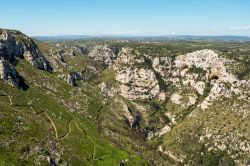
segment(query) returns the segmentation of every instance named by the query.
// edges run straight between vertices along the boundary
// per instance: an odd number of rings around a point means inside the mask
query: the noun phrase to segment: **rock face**
[[[64,75],[66,74],[59,75],[58,77],[64,80],[69,84],[73,86],[74,86],[78,85],[76,83],[77,80],[83,80],[84,78],[84,77],[83,73],[79,72],[71,72],[71,73]]]
[[[117,72],[118,73],[116,79],[117,81],[121,83],[120,88],[121,95],[131,100],[140,99],[144,100],[145,99],[150,99],[157,96],[160,92],[160,88],[158,82],[154,73],[152,70],[148,70],[143,68],[127,68]]]
[[[205,110],[205,109],[209,108],[209,106],[213,104],[213,102],[219,99],[219,98],[225,96],[223,97],[228,97],[232,96],[230,94],[230,90],[226,88],[226,86],[222,83],[215,83],[211,90],[210,91],[209,95],[208,95],[205,99],[200,105],[201,109]]]
[[[177,56],[174,62],[175,66],[177,69],[177,73],[176,75],[181,77],[183,85],[186,86],[190,86],[197,91],[200,95],[204,95],[204,91],[209,88],[205,84],[210,84],[210,90],[206,92],[208,96],[198,105],[204,110],[206,109],[216,101],[223,97],[229,97],[233,95],[231,94],[236,92],[240,97],[240,94],[243,98],[247,99],[246,94],[248,93],[245,89],[249,89],[247,82],[243,80],[243,82],[239,80],[232,74],[228,72],[226,68],[226,64],[227,60],[223,58],[220,58],[218,54],[211,50],[204,49],[206,50],[201,50],[186,54],[186,55]],[[235,88],[230,88],[229,86],[233,86]],[[203,73],[203,75],[200,74]],[[241,84],[241,89],[240,87]]]
[[[128,123],[131,128],[132,128],[134,123],[135,123],[135,119],[133,115],[129,110],[129,108],[126,103],[125,103],[122,101],[120,101],[122,105],[122,111],[125,119]]]
[[[226,66],[227,60],[220,57],[215,51],[206,49],[200,50],[175,57],[153,57],[149,55],[143,55],[129,47],[123,47],[117,55],[106,45],[99,45],[91,48],[88,55],[94,59],[105,64],[116,71],[116,80],[118,83],[118,93],[130,100],[145,100],[155,98],[165,101],[167,96],[171,102],[185,108],[195,105],[199,106],[204,110],[210,106],[213,102],[218,100],[223,97],[230,97],[232,93],[237,94],[246,100],[248,92],[243,90],[239,86],[248,87],[247,81],[241,83],[235,76],[227,71]],[[184,95],[186,103],[181,103],[181,98],[172,93],[170,94],[165,93],[169,86],[180,92],[184,89],[189,89],[189,93]],[[199,96],[204,96],[204,101],[196,102]],[[224,86],[227,84],[233,85],[232,87]]]
[[[175,61],[175,64],[181,71],[183,67],[189,68],[194,67],[203,69],[205,71],[209,71],[208,76],[211,79],[217,79],[221,81],[228,82],[232,83],[232,82],[236,81],[236,78],[231,74],[226,71],[226,67],[225,64],[226,60],[223,58],[219,58],[218,54],[211,50],[210,50],[204,49],[206,50],[201,50],[193,52],[194,53],[189,53],[185,55],[178,56]]]
[[[157,79],[156,75],[153,69],[149,68],[145,68],[142,66],[146,64],[144,56],[138,56],[138,53],[133,51],[133,49],[127,47],[123,47],[119,53],[114,63],[111,67],[117,72],[116,79],[119,83],[119,90],[121,95],[131,100],[138,100],[136,99],[142,100],[151,99],[155,97],[157,97],[161,99],[165,99],[165,94],[161,92],[158,80]]]
[[[129,47],[123,47],[118,53],[111,49],[111,47],[107,45],[97,45],[89,48],[87,52],[89,57],[100,62],[106,66],[113,69],[116,73],[116,77],[115,78],[118,83],[118,87],[117,90],[121,95],[130,100],[144,100],[156,98],[164,101],[168,97],[172,103],[179,105],[184,108],[195,105],[199,106],[204,110],[210,106],[213,102],[218,100],[222,97],[230,97],[233,92],[241,96],[242,98],[247,99],[247,92],[241,90],[240,86],[247,87],[247,82],[241,83],[235,76],[227,71],[226,66],[227,60],[220,57],[215,51],[206,49],[200,50],[175,57],[153,57],[149,55],[143,55]],[[184,95],[183,104],[182,102],[181,96],[177,96],[178,93],[174,94],[167,94],[166,90],[169,86],[174,87],[175,90],[181,91],[187,87],[191,92]],[[112,89],[112,87],[107,87],[102,83],[102,91],[105,96],[111,96],[107,94],[108,89]],[[74,85],[74,76],[70,75],[63,78],[73,85]],[[205,94],[204,101],[196,102],[199,96],[204,96]],[[229,83],[232,87],[224,86]],[[60,55],[58,59],[62,59]]]
[[[7,30],[0,30],[0,57],[2,57],[7,60],[11,63],[15,63],[17,57],[18,58],[23,58],[29,62],[32,66],[42,70],[51,71],[52,71],[52,69],[47,60],[43,57],[34,41],[33,40],[17,31]]]
[[[58,63],[62,63],[60,64],[65,63],[64,57],[67,52],[63,49],[59,50],[57,50],[53,52],[51,49],[49,55],[55,58],[58,62]]]
[[[14,87],[19,87],[19,76],[18,78],[17,73],[14,67],[13,67],[7,62],[2,58],[0,60],[0,78],[6,81],[11,85],[16,86]]]
[[[113,96],[113,91],[111,90],[114,90],[110,88],[112,87],[110,87],[104,82],[103,81],[100,85],[100,87],[102,94],[104,97],[108,97]]]
[[[172,59],[169,57],[155,57],[154,59],[150,58],[152,62],[152,66],[155,71],[158,72],[161,77],[166,80],[166,78],[170,77],[171,72],[173,64],[172,63]]]
[[[108,45],[96,45],[89,48],[89,52],[88,55],[89,57],[94,59],[95,60],[100,62],[107,66],[112,65],[113,62],[116,57],[115,53],[114,52],[111,48],[108,47]]]
[[[172,104],[173,103],[179,105],[181,105],[182,101],[181,103],[182,97],[182,96],[178,94],[173,94],[171,97]]]
[[[0,78],[1,78],[6,81],[10,84],[16,87],[20,87],[21,81],[20,83],[20,78],[21,78],[18,74],[14,66],[15,66],[18,57],[19,58],[23,58],[33,66],[39,69],[48,71],[52,71],[52,69],[49,63],[42,55],[33,40],[32,40],[23,34],[17,31],[9,30],[1,30],[0,28]]]
[[[138,52],[136,52],[132,49],[128,47],[123,47],[120,52],[119,52],[117,57],[112,66],[111,66],[114,70],[118,71],[128,67],[137,66],[142,66],[146,63],[143,55],[142,57]]]
[[[183,55],[177,56],[175,62],[176,66],[180,67],[183,66],[192,67],[193,65],[197,67],[201,68],[205,70],[209,68],[213,68],[220,65],[220,66],[222,65],[221,61],[218,57],[218,54],[211,50],[201,50],[197,51]]]

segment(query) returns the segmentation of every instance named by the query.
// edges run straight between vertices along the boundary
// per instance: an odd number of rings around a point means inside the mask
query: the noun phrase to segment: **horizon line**
[[[196,34],[198,35],[188,34],[160,34],[156,35],[146,34],[137,35],[129,34],[59,34],[57,35],[29,35],[27,36],[34,37],[68,37],[73,36],[77,37],[78,36],[95,37],[184,37],[182,36],[191,37],[249,37],[250,39],[250,35],[236,35],[232,34],[218,35],[202,35]]]

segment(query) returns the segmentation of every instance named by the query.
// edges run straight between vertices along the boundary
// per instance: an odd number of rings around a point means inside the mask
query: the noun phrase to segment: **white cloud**
[[[130,31],[116,31],[108,32],[100,33],[103,35],[136,35],[140,34],[140,31],[136,30],[132,30]]]
[[[250,30],[250,25],[245,25],[247,26],[242,26],[230,27],[230,30]]]

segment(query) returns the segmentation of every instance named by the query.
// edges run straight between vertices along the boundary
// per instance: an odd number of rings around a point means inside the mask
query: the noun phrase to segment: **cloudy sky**
[[[31,36],[38,35],[103,35],[193,35],[241,35],[250,36],[250,0],[0,0],[0,28],[17,29]]]

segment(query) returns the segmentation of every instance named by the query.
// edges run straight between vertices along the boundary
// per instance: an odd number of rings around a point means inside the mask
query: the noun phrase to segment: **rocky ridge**
[[[112,91],[134,102],[141,101],[148,101],[156,99],[172,104],[176,110],[180,110],[184,112],[189,111],[184,117],[180,112],[169,112],[167,111],[165,115],[170,119],[170,123],[164,124],[166,125],[154,133],[148,132],[148,139],[157,136],[161,137],[172,131],[172,128],[182,121],[185,116],[188,118],[195,118],[197,116],[197,110],[205,111],[210,109],[214,104],[231,98],[235,98],[246,102],[250,101],[250,80],[241,80],[231,73],[227,66],[228,63],[233,63],[233,61],[220,57],[220,53],[213,50],[204,49],[181,55],[174,57],[153,57],[149,55],[143,55],[136,51],[127,47],[123,47],[113,62],[109,67],[117,72],[115,78],[118,83],[117,89]],[[249,143],[240,141],[240,137],[236,134],[233,139],[234,141],[230,146],[228,153],[234,159],[241,155],[246,156],[249,152]],[[218,139],[224,137],[217,133],[213,132],[213,140],[216,145],[212,146],[209,150],[213,149],[222,150],[229,149],[225,147],[231,137],[226,136],[220,141]],[[243,105],[245,111],[242,116],[237,103],[229,109],[232,110],[238,110],[236,115],[247,117],[247,105]],[[111,96],[107,87],[103,86],[106,92],[106,97]],[[177,161],[184,161],[184,157],[180,157]],[[233,155],[233,150],[237,151],[238,155]],[[163,153],[170,154],[170,151],[163,151]]]
[[[186,87],[190,87],[194,90],[189,96],[189,103],[185,104],[188,106],[195,104],[197,95],[204,95],[204,92],[209,85],[211,89],[210,89],[206,98],[198,105],[204,110],[216,100],[222,97],[229,97],[236,93],[241,99],[249,100],[248,94],[249,85],[249,81],[245,80],[239,80],[232,74],[227,71],[226,66],[226,60],[222,58],[219,58],[218,54],[211,50],[202,50],[178,56],[174,59],[169,57],[157,57],[153,58],[144,54],[150,61],[150,66],[145,66],[146,62],[142,55],[138,59],[137,55],[131,53],[131,49],[127,48],[123,48],[112,65],[110,67],[117,71],[116,79],[120,85],[120,93],[125,97],[132,100],[141,99],[141,100],[150,99],[157,97],[160,99],[165,100],[166,92],[160,85],[160,81],[164,83],[166,87],[171,85],[180,90]],[[161,77],[159,81],[157,75]],[[175,98],[175,94],[170,98]],[[230,88],[226,86],[230,84]],[[174,104],[182,104],[180,102]]]
[[[44,57],[41,53],[39,49],[32,39],[31,39],[20,32],[12,30],[4,30],[0,29],[0,51],[1,65],[0,69],[1,73],[1,78],[5,80],[9,83],[14,86],[19,87],[20,79],[15,69],[15,64],[17,63],[17,59],[20,58],[24,59],[34,67],[43,70],[51,72],[52,68],[49,63]]]
[[[114,59],[116,59],[116,55],[112,49],[107,45],[95,45],[91,47],[90,47],[87,52],[88,52],[87,55],[91,58],[92,58],[97,61],[101,62],[103,65],[107,65],[108,66],[112,64],[113,64]]]

